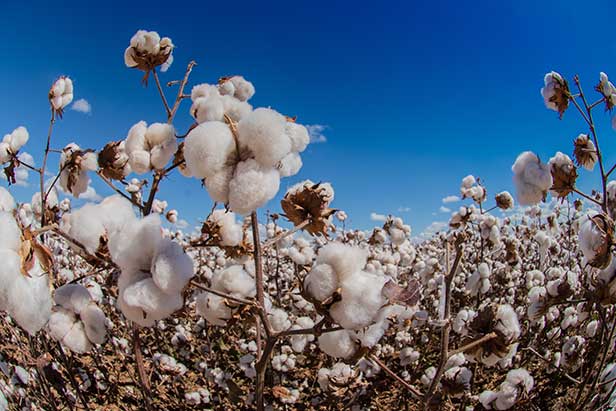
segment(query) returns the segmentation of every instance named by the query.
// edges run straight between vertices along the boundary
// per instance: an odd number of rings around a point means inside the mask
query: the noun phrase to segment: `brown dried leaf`
[[[382,287],[382,293],[390,302],[409,306],[413,306],[418,303],[421,295],[421,287],[419,281],[413,278],[411,278],[405,288],[401,287],[392,280],[390,280]]]

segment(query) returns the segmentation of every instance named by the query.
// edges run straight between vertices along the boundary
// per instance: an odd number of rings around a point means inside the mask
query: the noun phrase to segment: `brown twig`
[[[305,227],[311,223],[310,219],[306,219],[296,226],[291,229],[279,234],[273,238],[265,242],[261,248],[266,249],[277,243],[283,239],[291,235]]]
[[[419,399],[423,399],[423,394],[416,388],[408,383],[399,376],[388,367],[377,357],[373,354],[368,354],[368,358],[375,363],[389,375],[401,384],[411,393],[414,398]]]

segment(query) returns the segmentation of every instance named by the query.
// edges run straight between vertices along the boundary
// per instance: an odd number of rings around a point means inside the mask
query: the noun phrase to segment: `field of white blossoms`
[[[580,133],[573,142],[544,163],[531,151],[519,154],[512,167],[516,193],[493,193],[471,174],[461,180],[461,196],[467,204],[451,215],[449,228],[422,242],[411,240],[411,227],[394,216],[369,232],[345,227],[346,212],[336,209],[332,185],[305,181],[287,190],[277,213],[263,214],[258,210],[278,194],[281,179],[296,174],[302,166],[301,154],[310,141],[306,127],[271,108],[255,108],[248,102],[255,92],[253,84],[239,75],[199,84],[191,76],[195,63],[189,62],[183,78],[163,85],[158,76],[172,63],[174,45],[170,39],[141,29],[132,38],[123,56],[127,67],[143,71],[143,83],[155,86],[168,117],[161,122],[132,124],[125,140],[109,142],[105,147],[54,146],[53,128],[74,96],[71,78],[59,77],[49,90],[51,120],[43,156],[34,167],[22,153],[30,138],[26,127],[17,127],[0,141],[0,158],[9,186],[0,190],[0,410],[173,410],[198,409],[319,410],[601,410],[616,407],[616,260],[613,256],[616,182],[609,179],[616,166],[604,163],[592,111],[612,109],[616,103],[616,89],[603,72],[593,91],[584,91],[577,76],[569,82],[556,71],[546,74],[541,92],[547,109],[580,117]],[[170,172],[199,180],[216,204],[194,235],[168,229],[163,220],[176,223],[179,213],[156,194]],[[41,177],[29,203],[16,203],[9,189],[24,168]],[[115,194],[75,209],[69,200],[86,192],[91,179],[102,179]],[[599,168],[595,191],[584,193],[575,185],[579,173]],[[187,105],[195,123],[187,130],[175,130],[173,120]],[[48,170],[48,158],[59,155],[60,170]],[[552,207],[539,206],[548,199]]]

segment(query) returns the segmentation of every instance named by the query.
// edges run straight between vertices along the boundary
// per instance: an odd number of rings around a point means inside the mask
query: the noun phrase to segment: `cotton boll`
[[[255,93],[255,89],[252,83],[248,81],[242,76],[234,76],[228,81],[231,81],[233,85],[235,90],[234,92],[234,96],[241,101],[246,101],[250,99]]]
[[[270,324],[274,332],[277,333],[288,330],[291,326],[291,323],[288,318],[288,314],[283,310],[278,308],[274,308],[269,312],[269,316]]]
[[[233,96],[235,92],[235,87],[233,83],[234,82],[228,81],[231,79],[228,79],[218,84],[218,89],[221,95],[228,95]]]
[[[3,187],[0,187],[0,212],[10,212],[15,209],[16,205],[14,198],[12,196],[8,190]],[[1,222],[0,225],[2,224]]]
[[[280,162],[278,168],[281,177],[287,177],[292,176],[298,173],[301,168],[303,164],[300,155],[294,152],[292,152],[285,156]]]
[[[304,287],[312,297],[321,302],[332,296],[338,287],[339,281],[333,267],[327,264],[316,264],[305,278]]]
[[[267,203],[271,199],[275,196],[279,189],[280,179],[279,173],[273,168],[264,167],[252,159],[238,163],[233,178],[230,182],[229,187],[229,208],[233,211],[243,215],[248,214]]]
[[[233,167],[224,167],[223,169],[206,178],[204,184],[209,194],[213,201],[225,204],[229,202],[229,193],[230,189],[229,186],[230,182],[233,177],[234,170]]]
[[[70,225],[66,232],[72,237],[81,242],[89,253],[93,254],[99,249],[101,237],[105,234],[105,228],[100,218],[99,209],[96,205],[91,204],[87,204],[68,215]]]
[[[337,331],[322,334],[318,339],[318,343],[321,350],[327,354],[333,357],[344,359],[350,358],[357,350],[357,345],[350,331],[346,330],[341,330]]]
[[[516,187],[519,205],[533,205],[541,202],[552,185],[552,178],[549,166],[540,162],[539,158],[532,152],[528,151],[521,154],[517,157],[516,161],[512,167],[514,183]]]
[[[229,95],[225,95],[221,97],[224,110],[224,114],[228,116],[235,122],[239,122],[243,118],[248,115],[252,112],[252,107],[249,103],[240,100],[236,98]]]
[[[91,350],[92,346],[86,334],[85,330],[84,325],[81,321],[76,321],[73,325],[69,331],[64,337],[61,341],[63,345],[67,346],[71,351],[78,353],[85,353]]]
[[[170,294],[165,293],[159,288],[156,285],[152,279],[148,277],[130,285],[124,290],[123,296],[126,304],[143,311],[143,319],[137,322],[141,325],[148,326],[152,324],[152,321],[156,321],[165,318],[182,307],[183,303],[182,296],[174,293]]]
[[[10,294],[12,284],[18,281],[18,277],[21,275],[21,260],[19,255],[16,251],[10,250],[0,247],[0,258],[3,263],[0,267],[0,310],[5,310],[7,311],[12,298]],[[0,229],[4,228],[4,224],[0,223]],[[0,238],[5,239],[1,235]]]
[[[66,284],[55,290],[54,297],[55,303],[78,314],[91,302],[91,298],[90,294],[86,288],[80,284]]]
[[[21,231],[14,217],[7,212],[0,212],[0,250],[10,250],[15,252],[19,252],[21,244]]]
[[[241,120],[237,125],[239,143],[241,147],[245,147],[251,151],[259,163],[266,167],[273,167],[289,153],[291,152],[291,141],[289,137],[285,132],[286,121],[285,117],[273,110],[265,108],[258,108]]]
[[[47,326],[49,330],[49,334],[54,340],[58,341],[62,341],[66,335],[70,332],[74,324],[77,320],[74,313],[72,311],[59,306],[54,307],[50,316],[49,321]]]
[[[89,340],[94,344],[103,344],[106,338],[106,317],[102,310],[96,304],[89,304],[80,312],[80,318],[84,325],[84,330]]]
[[[21,126],[14,130],[11,134],[10,143],[10,149],[13,154],[17,153],[21,148],[21,147],[25,145],[29,138],[29,134],[26,128]]]
[[[194,268],[192,259],[185,253],[181,245],[169,239],[164,239],[159,246],[158,254],[153,259],[151,271],[153,280],[162,291],[168,293],[180,293],[194,274]]]
[[[109,238],[108,246],[113,261],[117,264],[124,270],[131,271],[137,269],[149,270],[152,261],[162,239],[160,215],[156,214],[152,214],[142,219],[129,222],[124,229]]]
[[[200,294],[196,298],[196,307],[197,313],[205,318],[209,322],[215,325],[224,326],[227,320],[231,318],[232,314],[232,309],[226,304],[225,299],[211,293],[205,292]]]
[[[2,164],[8,162],[11,158],[11,154],[10,147],[9,143],[2,141],[4,142],[0,142],[0,164]]]
[[[332,318],[343,327],[349,329],[358,329],[370,325],[380,309],[386,302],[385,298],[382,294],[382,289],[387,279],[384,277],[364,272],[357,272],[357,273],[341,281],[341,292],[342,300],[334,304],[330,311]]]
[[[295,335],[290,338],[291,342],[291,346],[294,351],[298,353],[303,352],[307,344],[315,339],[314,335],[308,334],[306,335]],[[295,330],[312,328],[314,326],[314,322],[311,318],[307,317],[298,317],[296,322],[291,328],[291,330]]]
[[[229,212],[225,210],[215,210],[208,219],[216,224],[219,228],[219,233],[221,237],[221,245],[226,246],[237,246],[242,242],[243,236],[243,232],[242,225],[237,223],[235,220],[235,215],[233,212]]]
[[[256,287],[254,278],[248,274],[241,265],[234,265],[214,274],[212,281],[212,287],[217,290],[222,291],[236,297],[244,298],[249,297],[254,297],[256,294]]]
[[[234,160],[236,156],[236,146],[234,137],[227,124],[217,121],[212,121],[201,124],[190,131],[185,141],[184,148],[184,156],[188,167],[193,175],[198,178],[206,178],[206,181],[215,174],[221,172],[230,160]]]
[[[289,137],[291,141],[291,151],[298,153],[304,151],[310,141],[310,137],[308,131],[304,126],[291,121],[287,121],[285,128],[285,132]]]
[[[320,249],[317,256],[316,262],[317,264],[322,263],[330,265],[340,280],[344,280],[352,274],[361,270],[365,267],[368,255],[366,250],[357,247],[331,242]]]

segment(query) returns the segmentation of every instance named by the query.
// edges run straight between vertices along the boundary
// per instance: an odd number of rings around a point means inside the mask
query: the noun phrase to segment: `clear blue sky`
[[[223,75],[242,74],[255,84],[257,92],[251,103],[256,106],[270,106],[288,115],[297,115],[300,123],[326,125],[327,142],[311,145],[303,155],[304,166],[299,175],[283,180],[281,191],[299,180],[332,181],[336,192],[335,207],[347,210],[353,226],[369,228],[371,212],[401,215],[418,232],[435,220],[446,220],[449,215],[438,212],[443,197],[458,193],[460,179],[469,173],[483,178],[491,194],[512,188],[510,167],[519,152],[532,148],[546,161],[557,149],[571,154],[573,138],[585,128],[573,109],[566,112],[564,121],[545,109],[539,92],[545,71],[557,70],[568,78],[579,72],[589,94],[602,69],[616,78],[614,22],[616,7],[612,1],[518,1],[512,2],[482,1],[378,2],[204,2],[108,2],[93,7],[84,3],[4,1],[0,11],[4,63],[0,67],[3,95],[0,112],[1,134],[25,124],[32,136],[25,149],[40,159],[49,117],[46,93],[56,77],[65,73],[75,79],[75,99],[84,98],[93,106],[90,116],[70,110],[57,125],[52,146],[59,148],[72,141],[99,150],[106,141],[124,139],[130,126],[139,121],[164,121],[163,110],[154,88],[140,86],[141,73],[124,67],[123,52],[136,29],[154,30],[173,39],[175,62],[162,81],[180,78],[189,59],[199,62],[190,83],[213,82]],[[211,202],[197,180],[174,175],[163,185],[162,196],[191,223],[206,214]],[[616,160],[615,134],[609,126],[609,115],[596,111],[608,162]],[[176,127],[183,131],[191,122],[187,101],[177,118]],[[111,193],[96,179],[92,184],[103,195]],[[17,188],[16,193],[23,198],[27,189]],[[271,202],[269,208],[279,210],[278,202]],[[581,186],[588,187],[586,176]]]

